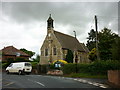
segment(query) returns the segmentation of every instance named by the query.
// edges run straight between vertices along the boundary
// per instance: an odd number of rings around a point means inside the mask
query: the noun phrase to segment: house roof
[[[74,37],[66,34],[60,33],[62,32],[54,31],[54,33],[56,37],[62,46],[62,48],[64,48],[69,49],[73,51],[77,49],[77,50],[85,52],[89,52],[88,51],[87,47],[78,41],[77,38]]]
[[[18,53],[23,56],[28,56],[29,58],[29,55],[24,52],[19,50],[12,46],[7,46],[9,47],[5,47],[2,49],[2,53],[5,55],[17,55]]]

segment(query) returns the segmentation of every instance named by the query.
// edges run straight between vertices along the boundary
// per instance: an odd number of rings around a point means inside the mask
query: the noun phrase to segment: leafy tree
[[[31,58],[35,53],[36,52],[29,51],[23,48],[19,50],[21,50],[22,51],[29,55],[30,55]]]
[[[119,57],[120,53],[120,37],[118,37],[115,41],[115,43],[113,43],[111,51],[112,51],[112,59],[115,60],[120,60],[120,55]]]
[[[100,32],[99,33],[99,38],[98,36],[99,40],[99,44],[98,42],[99,50],[100,58],[103,60],[107,60],[112,59],[112,53],[111,48],[112,50],[112,44],[115,43],[116,39],[117,37],[118,39],[118,35],[117,35],[110,30],[111,29],[105,28]]]
[[[73,63],[73,52],[72,51],[68,49],[68,51],[66,57],[66,61],[69,63]]]
[[[89,57],[88,57],[91,61],[95,61],[97,59],[96,52],[96,48],[93,48],[89,53]]]
[[[93,50],[91,49],[95,48],[96,36],[96,31],[93,30],[95,29],[91,29],[90,33],[87,34],[90,35],[86,38],[88,39],[87,44],[86,44],[89,50]]]
[[[7,63],[10,64],[14,62],[14,59],[12,58],[7,58]]]
[[[101,61],[102,60],[106,60],[113,59],[113,56],[116,57],[115,55],[118,55],[115,53],[119,53],[115,51],[119,48],[120,43],[119,45],[119,43],[116,42],[118,42],[118,38],[119,36],[111,31],[110,29],[106,28],[102,29],[98,34],[98,48]],[[86,44],[89,49],[90,50],[91,50],[96,47],[95,44],[96,40],[95,36],[95,32],[93,29],[89,32],[91,33],[88,33],[89,37],[86,39],[88,39],[87,44]],[[117,46],[119,47],[116,47]]]
[[[36,58],[33,59],[33,62],[39,62],[40,60],[40,55],[37,55]]]

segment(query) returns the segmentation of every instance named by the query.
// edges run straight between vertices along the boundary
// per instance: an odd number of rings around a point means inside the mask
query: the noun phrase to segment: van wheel
[[[9,71],[7,69],[6,73],[9,74]]]
[[[18,73],[20,75],[22,75],[22,71],[20,69]]]

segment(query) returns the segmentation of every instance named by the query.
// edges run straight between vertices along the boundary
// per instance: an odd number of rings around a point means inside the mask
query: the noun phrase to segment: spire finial
[[[50,16],[51,18],[51,13]]]

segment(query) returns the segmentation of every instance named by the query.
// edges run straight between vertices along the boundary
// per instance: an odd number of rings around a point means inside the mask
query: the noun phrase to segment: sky
[[[5,0],[3,3],[3,0],[0,3],[0,16],[1,14],[0,21],[0,49],[1,49],[8,46],[13,46],[17,48],[18,49],[24,48],[28,50],[36,52],[36,54],[40,54],[40,49],[47,33],[47,20],[49,16],[49,14],[51,14],[53,19],[54,19],[54,30],[73,36],[74,36],[73,30],[74,31],[76,31],[77,39],[78,39],[80,43],[85,43],[86,45],[88,34],[90,30],[95,28],[94,21],[94,17],[96,14],[98,21],[98,31],[100,31],[105,27],[111,29],[114,33],[118,34],[118,2],[113,2],[113,0],[109,0],[112,2],[94,2],[86,2],[77,2],[73,1],[69,2],[65,0],[65,2],[38,2],[30,2],[16,2]]]

